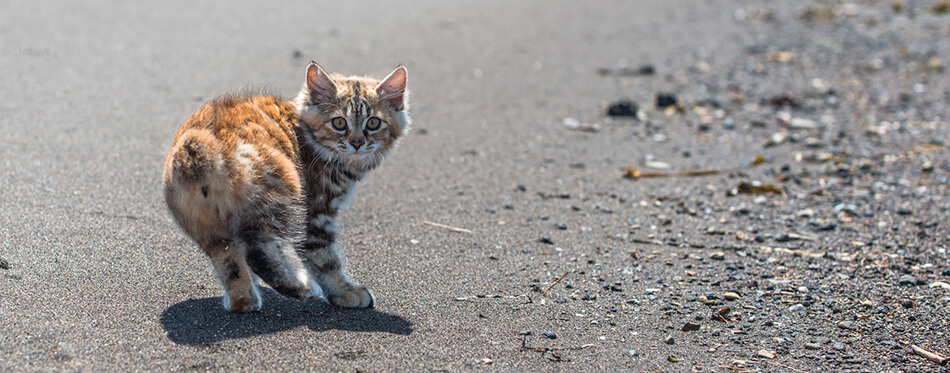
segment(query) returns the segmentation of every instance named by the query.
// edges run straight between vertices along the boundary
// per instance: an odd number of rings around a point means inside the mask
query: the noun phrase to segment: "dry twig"
[[[549,292],[553,287],[561,281],[568,275],[569,271],[567,271],[561,276],[544,291],[541,295],[543,296]]]
[[[928,351],[916,345],[911,345],[912,350],[917,354],[937,364],[942,366],[947,365],[948,361],[950,361],[950,358],[944,357],[940,355],[933,352]]]
[[[429,221],[423,221],[423,223],[429,225],[446,229],[457,232],[470,234],[474,233],[470,230],[451,226],[437,223]]]

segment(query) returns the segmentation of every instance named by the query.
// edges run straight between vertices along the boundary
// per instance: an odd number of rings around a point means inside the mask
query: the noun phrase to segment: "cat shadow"
[[[231,339],[239,339],[285,331],[303,325],[316,332],[330,330],[341,330],[359,332],[383,332],[401,335],[409,335],[413,330],[412,323],[400,316],[369,309],[358,310],[338,308],[318,300],[302,301],[286,298],[267,288],[261,288],[261,295],[264,305],[260,312],[243,314],[226,312],[223,308],[220,297],[187,300],[171,306],[162,313],[160,321],[170,340],[176,344],[193,345],[208,345]]]

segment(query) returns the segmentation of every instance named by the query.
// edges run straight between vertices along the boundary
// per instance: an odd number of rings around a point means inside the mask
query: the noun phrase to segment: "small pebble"
[[[672,335],[668,335],[664,340],[664,343],[671,345],[675,344],[675,341]]]
[[[548,331],[542,334],[547,338],[552,339],[552,340],[557,338],[557,334],[552,331]]]
[[[801,304],[796,304],[787,309],[791,312],[800,312],[804,311],[804,306]]]
[[[845,350],[846,347],[845,346],[842,342],[835,342],[832,346],[832,348],[836,350],[841,351]]]
[[[635,357],[639,356],[639,352],[637,350],[633,349],[632,349],[628,351],[628,354],[633,357]]]
[[[817,343],[805,343],[804,346],[805,349],[812,350],[819,350],[821,347],[821,345]]]
[[[563,223],[559,223],[556,225],[557,229],[564,230],[565,230],[569,227],[565,224]]]
[[[710,259],[717,260],[724,260],[725,256],[725,253],[721,251],[718,251],[711,254],[710,255]]]
[[[730,301],[740,299],[741,297],[740,295],[734,292],[727,292],[723,294],[723,298]]]
[[[841,321],[837,323],[837,327],[840,329],[849,330],[853,327],[853,321]]]
[[[898,281],[900,285],[909,286],[916,286],[918,281],[917,280],[913,275],[901,275]]]
[[[682,326],[681,330],[684,331],[693,331],[701,329],[701,325],[697,323],[687,322]]]
[[[933,288],[935,287],[939,287],[945,290],[950,290],[950,286],[947,282],[937,281],[930,284],[929,287]]]
[[[530,330],[523,330],[518,333],[519,335],[528,336],[532,335],[532,331]]]
[[[554,243],[553,239],[549,236],[541,236],[539,240],[541,243],[548,244],[554,244]]]
[[[768,350],[762,349],[757,352],[757,356],[764,358],[771,359],[775,357],[776,355],[775,351]]]
[[[912,300],[906,299],[901,301],[901,306],[904,308],[912,308],[914,307],[914,303]]]

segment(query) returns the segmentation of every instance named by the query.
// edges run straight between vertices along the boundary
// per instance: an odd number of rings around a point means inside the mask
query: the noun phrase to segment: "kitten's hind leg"
[[[307,228],[307,238],[301,253],[314,276],[326,294],[327,300],[332,304],[339,307],[356,308],[372,308],[374,304],[374,298],[366,286],[353,282],[345,272],[341,256],[335,242],[336,230],[336,222],[334,218],[326,215],[322,215],[310,221]]]
[[[253,280],[253,275],[250,271],[244,255],[244,247],[233,243],[229,245],[222,241],[206,246],[206,251],[209,255],[218,278],[225,292],[223,299],[223,307],[230,312],[252,312],[260,310],[262,303],[257,287]]]
[[[271,227],[247,228],[241,235],[241,241],[246,247],[245,258],[253,273],[279,293],[285,296],[300,299],[318,298],[321,294],[320,287],[315,283],[301,261],[294,248],[294,241],[280,235]]]

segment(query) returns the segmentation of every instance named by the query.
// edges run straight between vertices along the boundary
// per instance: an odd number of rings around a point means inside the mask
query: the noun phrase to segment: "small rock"
[[[607,115],[614,117],[636,117],[637,113],[639,109],[637,104],[635,102],[628,100],[623,100],[612,103],[608,108]]]
[[[933,288],[938,287],[939,287],[945,290],[950,290],[950,284],[941,281],[937,281],[930,284],[929,287]],[[2,267],[0,267],[0,268],[4,268]]]
[[[0,269],[7,270],[11,269],[10,268],[10,264],[7,260],[0,258]]]
[[[481,363],[488,365],[493,363],[493,360],[489,358],[483,358],[479,360],[481,361]]]
[[[891,362],[900,363],[906,362],[907,358],[902,354],[898,353],[891,356],[890,359]]]
[[[565,224],[563,223],[559,223],[556,225],[557,229],[561,230],[565,230],[569,227]]]
[[[671,94],[659,93],[656,96],[656,106],[661,109],[677,105],[677,100],[675,96]]]
[[[556,339],[557,337],[556,333],[552,331],[548,331],[543,333],[544,337],[551,339]]]
[[[762,349],[757,352],[757,356],[760,357],[770,359],[774,358],[776,355],[775,351],[768,350]]]
[[[817,350],[821,349],[821,345],[817,343],[805,343],[804,346],[805,349],[812,350]]]
[[[664,340],[664,343],[671,345],[675,344],[675,341],[672,335],[668,335]]]
[[[809,292],[809,288],[805,286],[801,286],[797,288],[798,292],[805,293]]]
[[[832,231],[836,229],[838,225],[834,222],[825,222],[827,223],[820,224],[817,228],[818,231]]]
[[[628,351],[628,354],[633,357],[635,357],[639,356],[639,352],[637,350],[633,349],[632,349]]]
[[[793,117],[789,122],[789,127],[795,129],[815,129],[819,127],[816,122],[812,120],[803,118]]]
[[[843,351],[846,349],[845,345],[841,342],[835,342],[832,346],[832,348],[839,351]]]
[[[518,333],[519,335],[528,336],[532,335],[532,331],[530,330],[523,330]]]
[[[914,307],[914,303],[912,300],[906,299],[901,301],[901,306],[908,309]]]
[[[860,305],[864,307],[869,308],[873,306],[873,305],[872,301],[868,300],[863,300]]]
[[[717,251],[710,254],[710,259],[717,260],[724,260],[725,256],[725,253],[721,251]]]
[[[841,321],[837,323],[837,327],[840,329],[849,330],[853,327],[853,321]]]
[[[701,329],[701,325],[697,323],[687,322],[682,326],[681,330],[684,331],[693,331]]]
[[[539,240],[541,243],[548,244],[554,244],[554,242],[552,238],[548,236],[541,236]]]
[[[791,312],[803,312],[804,310],[804,306],[801,304],[795,304],[788,309],[790,313]]]
[[[741,297],[740,295],[734,292],[727,292],[723,294],[723,298],[730,301],[740,299]]]
[[[916,286],[918,281],[917,280],[913,275],[904,275],[900,276],[899,280],[898,280],[900,285],[909,286]]]

